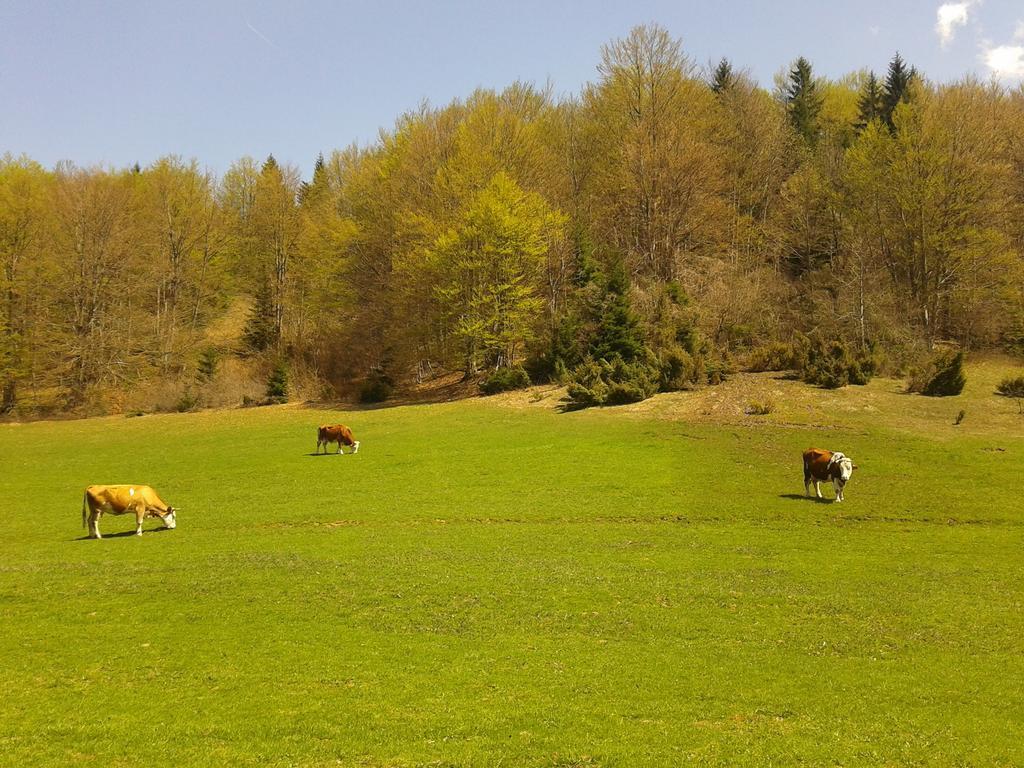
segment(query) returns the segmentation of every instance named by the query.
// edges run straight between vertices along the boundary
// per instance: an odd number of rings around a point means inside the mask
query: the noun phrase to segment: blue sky
[[[48,166],[67,158],[81,165],[145,165],[166,153],[192,157],[219,174],[243,154],[263,159],[269,152],[309,173],[316,153],[374,140],[380,127],[390,127],[398,115],[425,100],[440,106],[481,86],[499,89],[516,80],[552,84],[556,93],[572,93],[594,78],[602,44],[624,35],[637,23],[658,22],[683,41],[684,50],[700,64],[726,56],[769,86],[774,73],[801,54],[811,60],[817,74],[836,76],[867,66],[881,72],[896,49],[932,80],[947,81],[971,72],[1015,85],[1024,77],[1024,0],[863,0],[857,3],[806,0],[689,2],[664,0],[621,2],[345,2],[341,0],[128,2],[0,0],[0,153],[26,154]]]

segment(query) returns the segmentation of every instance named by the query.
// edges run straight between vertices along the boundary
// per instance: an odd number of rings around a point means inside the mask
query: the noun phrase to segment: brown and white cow
[[[853,470],[857,468],[850,458],[841,453],[822,449],[810,448],[803,453],[805,492],[809,497],[809,486],[813,479],[817,497],[822,498],[819,482],[832,480],[835,491],[835,502],[841,502],[844,498],[844,488],[851,476]]]
[[[317,449],[318,454],[322,445],[326,454],[328,444],[336,442],[338,445],[337,453],[343,453],[342,446],[351,446],[353,454],[357,453],[359,448],[360,442],[355,440],[352,431],[347,426],[340,424],[322,425],[318,428]]]
[[[136,535],[142,535],[143,520],[147,517],[159,517],[167,528],[172,529],[176,527],[176,510],[171,506],[164,503],[150,486],[144,485],[118,484],[120,485],[91,485],[85,490],[82,507],[82,515],[83,527],[88,525],[90,538],[102,538],[98,526],[99,519],[105,511],[115,515],[134,513],[137,521]]]

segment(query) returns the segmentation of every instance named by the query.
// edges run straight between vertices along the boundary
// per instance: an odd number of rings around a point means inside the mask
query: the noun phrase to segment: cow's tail
[[[87,526],[87,518],[88,496],[88,490],[86,490],[83,495],[82,508],[82,522],[83,528]]]

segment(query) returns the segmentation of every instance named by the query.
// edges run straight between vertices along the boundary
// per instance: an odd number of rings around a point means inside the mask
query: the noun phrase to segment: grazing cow
[[[337,453],[343,453],[342,447],[346,445],[352,447],[352,454],[358,453],[360,442],[355,440],[352,432],[347,426],[340,424],[333,425],[322,425],[318,428],[317,449],[318,455],[322,444],[326,454],[328,444],[336,442],[338,445]]]
[[[835,490],[835,502],[841,502],[844,497],[844,488],[856,466],[848,457],[841,453],[812,448],[803,453],[805,492],[809,497],[809,486],[813,479],[816,492],[818,498],[822,498],[819,482],[831,480]]]
[[[134,513],[137,521],[136,535],[142,535],[142,525],[145,517],[159,517],[167,528],[172,529],[176,527],[176,511],[172,506],[165,504],[151,487],[144,485],[124,485],[91,485],[85,490],[82,507],[83,528],[88,524],[90,538],[102,538],[98,526],[99,519],[105,511],[115,515]]]

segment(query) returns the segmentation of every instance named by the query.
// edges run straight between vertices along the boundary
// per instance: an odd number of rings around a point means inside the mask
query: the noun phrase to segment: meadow
[[[549,390],[448,403],[341,411],[295,406],[0,425],[0,765],[23,766],[317,766],[1024,765],[1024,420],[1013,403],[990,395],[997,369],[976,368],[964,396],[940,401],[900,394],[897,381],[826,393],[768,375],[740,377],[721,388],[658,397],[637,406],[563,413]],[[79,509],[86,484],[148,482],[181,511],[176,531],[149,521],[141,538],[128,517],[103,517],[104,541],[86,540]],[[859,463],[842,505],[804,499],[799,452],[812,445],[843,450]],[[312,456],[318,422],[348,422],[363,445],[356,456]],[[743,416],[742,403],[754,396],[773,398],[779,407],[766,417]]]

